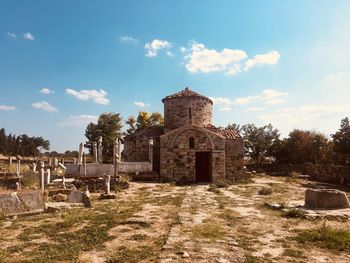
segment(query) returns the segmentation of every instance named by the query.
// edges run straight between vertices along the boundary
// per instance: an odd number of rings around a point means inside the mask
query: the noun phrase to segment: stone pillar
[[[52,165],[52,160],[50,156],[48,160],[49,162],[49,167],[53,166]]]
[[[44,179],[45,177],[45,173],[44,166],[45,166],[43,161],[40,162],[40,166],[39,181],[41,190],[44,191],[45,185]]]
[[[12,156],[9,156],[9,165],[12,165]]]
[[[92,148],[93,152],[93,163],[96,163],[94,164],[98,163],[98,158],[97,147],[97,143],[95,142],[93,142],[93,150]]]
[[[46,187],[49,183],[50,185],[51,173],[50,169],[47,169],[46,174],[46,185],[45,183]]]
[[[16,171],[16,175],[19,176],[21,171],[21,161],[22,157],[21,156],[17,156],[17,160]]]
[[[153,139],[149,140],[149,161],[151,164],[153,168],[153,140],[151,140]]]
[[[58,167],[58,163],[59,163],[57,158],[54,158],[54,166],[57,167]]]
[[[98,142],[98,163],[101,163],[102,165],[103,161],[102,148],[103,148],[102,145],[102,136],[100,136]]]
[[[110,194],[110,181],[111,177],[112,176],[109,175],[105,176],[105,194],[108,195]]]
[[[113,156],[114,172],[114,176],[117,177],[118,175],[118,162],[120,157],[119,154],[119,149],[120,143],[119,139],[116,139],[113,146]]]
[[[118,161],[122,162],[121,161],[121,140],[118,139],[118,152],[117,150],[118,156]]]
[[[85,177],[87,175],[86,166],[86,156],[84,152],[83,154],[83,161],[84,175]]]
[[[76,164],[77,162],[77,158],[75,156],[73,159],[73,163]]]
[[[79,148],[78,163],[78,164],[82,164],[83,163],[83,159],[84,145],[83,143],[80,143]]]
[[[36,173],[37,166],[35,162],[31,165],[33,165],[32,171],[34,172],[32,173]]]

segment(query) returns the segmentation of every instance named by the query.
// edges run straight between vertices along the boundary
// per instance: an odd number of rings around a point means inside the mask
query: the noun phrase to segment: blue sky
[[[0,0],[0,126],[12,133],[26,133],[33,136],[42,136],[51,141],[51,150],[75,150],[84,139],[84,131],[88,121],[94,121],[101,112],[119,112],[126,119],[130,114],[137,115],[139,110],[163,111],[161,99],[188,86],[194,90],[212,98],[214,102],[213,124],[224,126],[230,123],[253,123],[260,125],[271,123],[285,136],[294,128],[314,129],[330,135],[338,129],[342,117],[350,116],[350,1],[344,1],[167,1],[30,1]]]

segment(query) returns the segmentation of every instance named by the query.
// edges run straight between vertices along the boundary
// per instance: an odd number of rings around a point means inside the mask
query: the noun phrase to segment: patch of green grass
[[[148,237],[146,235],[140,234],[135,234],[131,236],[130,239],[132,240],[139,241],[144,240]]]
[[[292,257],[297,258],[303,258],[305,257],[302,250],[293,249],[289,248],[288,248],[284,250],[283,255],[284,256]]]
[[[17,250],[28,262],[49,262],[66,261],[75,262],[78,258],[80,252],[87,251],[104,249],[104,243],[115,238],[107,233],[111,228],[124,223],[135,213],[141,210],[143,203],[139,200],[132,200],[128,202],[120,202],[118,207],[114,208],[101,203],[96,205],[94,209],[78,209],[62,211],[59,215],[61,221],[53,223],[48,222],[36,227],[26,227],[18,237],[28,249],[24,250],[15,246],[9,248],[8,251],[13,253]],[[46,239],[50,242],[46,243],[36,244],[30,241],[40,238]],[[83,228],[79,227],[84,224]]]
[[[213,222],[206,222],[208,223],[204,223],[194,226],[192,229],[192,237],[195,239],[208,239],[212,241],[218,240],[224,238],[224,237],[226,233],[221,224],[220,224]]]
[[[225,220],[228,226],[233,226],[237,221],[238,216],[239,214],[235,212],[230,209],[224,209],[223,211],[218,214],[218,217]]]
[[[212,192],[216,194],[220,194],[221,192],[219,188],[216,186],[218,185],[212,184],[211,183],[208,189],[208,191]]]
[[[259,195],[271,195],[273,191],[272,190],[271,188],[267,187],[263,187],[259,190],[258,194],[259,192]]]
[[[145,246],[140,246],[140,247],[129,249],[125,247],[120,247],[114,256],[106,261],[106,263],[137,263],[141,261],[146,261],[144,260],[150,259],[154,257],[154,254],[151,247]]]
[[[345,252],[350,253],[350,230],[338,229],[330,226],[323,223],[322,225],[312,229],[306,229],[299,232],[293,239],[302,244],[309,244],[335,252]]]
[[[296,208],[292,208],[294,209],[289,209],[286,211],[282,213],[284,217],[289,218],[306,218],[306,212],[303,210]]]

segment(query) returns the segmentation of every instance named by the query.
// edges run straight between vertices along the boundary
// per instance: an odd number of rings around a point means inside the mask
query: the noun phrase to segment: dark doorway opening
[[[196,176],[196,181],[197,183],[206,182],[212,182],[212,163],[211,152],[196,152],[195,160]]]

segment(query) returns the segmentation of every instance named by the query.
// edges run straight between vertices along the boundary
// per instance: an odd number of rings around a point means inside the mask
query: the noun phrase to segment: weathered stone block
[[[350,204],[345,192],[340,191],[336,189],[307,189],[305,192],[305,206],[312,209],[339,209],[350,208]]]

